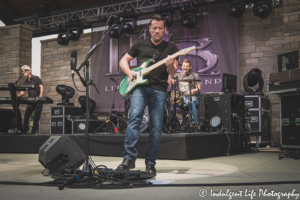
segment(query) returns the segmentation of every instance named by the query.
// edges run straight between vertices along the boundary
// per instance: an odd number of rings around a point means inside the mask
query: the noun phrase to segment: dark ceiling
[[[37,6],[43,4],[48,4],[50,7],[50,11],[51,15],[60,14],[67,12],[77,11],[82,9],[86,9],[96,7],[120,3],[125,1],[117,0],[80,0],[82,1],[74,0],[0,0],[0,19],[4,24],[9,25],[15,24],[28,19],[31,19],[38,15],[39,11],[34,8]]]

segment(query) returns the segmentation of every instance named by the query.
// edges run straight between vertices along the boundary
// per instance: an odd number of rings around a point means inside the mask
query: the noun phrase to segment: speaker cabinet
[[[71,169],[75,167],[80,167],[84,162],[86,157],[84,153],[80,147],[70,138],[67,136],[52,136],[40,147],[39,152],[39,162],[47,169],[52,172],[56,172],[61,169]]]
[[[237,117],[235,117],[235,114],[239,116],[241,119],[242,126],[244,127],[244,112],[245,114],[244,98],[242,95],[234,94],[222,94],[218,95],[205,95],[204,102],[205,100],[205,132],[218,132],[222,131],[227,132],[240,132],[239,122]]]
[[[281,140],[281,146],[284,147],[289,147],[300,148],[300,95],[293,95],[291,96],[282,96],[281,99],[281,132],[280,136]]]

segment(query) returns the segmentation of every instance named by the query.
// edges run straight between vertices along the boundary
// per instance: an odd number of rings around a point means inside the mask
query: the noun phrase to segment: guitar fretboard
[[[162,65],[166,62],[167,58],[164,59],[158,62],[147,68],[143,71],[143,75],[147,75],[148,74],[153,70],[158,67]],[[178,52],[170,56],[171,57],[174,59],[174,58],[178,57],[181,53],[182,52]]]

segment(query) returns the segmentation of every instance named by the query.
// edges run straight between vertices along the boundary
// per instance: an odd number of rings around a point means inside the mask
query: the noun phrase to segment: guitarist
[[[117,169],[123,170],[127,170],[135,168],[135,162],[138,155],[137,146],[140,133],[140,127],[145,107],[148,106],[150,119],[149,120],[149,127],[150,133],[148,141],[145,160],[146,172],[156,176],[155,162],[157,158],[161,139],[161,134],[165,103],[167,95],[166,94],[168,83],[167,83],[169,74],[174,75],[178,68],[178,61],[168,56],[175,53],[179,50],[176,45],[167,42],[163,40],[164,35],[167,30],[166,22],[162,16],[155,14],[150,21],[149,31],[152,38],[140,41],[131,48],[120,61],[120,67],[128,77],[129,82],[136,77],[136,72],[130,70],[129,62],[135,58],[137,58],[137,67],[147,60],[153,58],[152,62],[155,63],[166,58],[167,58],[165,64],[151,71],[149,75],[146,78],[151,82],[146,85],[141,85],[134,89],[131,98],[130,119],[128,123],[124,145],[125,149],[124,154],[124,159]]]

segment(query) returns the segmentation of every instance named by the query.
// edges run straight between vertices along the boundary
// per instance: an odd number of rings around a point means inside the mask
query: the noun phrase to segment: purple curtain
[[[194,72],[198,71],[202,84],[202,94],[209,92],[220,92],[222,87],[222,77],[223,73],[237,75],[238,85],[237,89],[239,94],[240,87],[239,74],[239,56],[238,33],[238,25],[237,20],[227,15],[226,10],[226,4],[220,4],[203,7],[200,10],[201,15],[197,16],[197,26],[193,29],[182,28],[180,17],[180,13],[175,13],[176,19],[174,19],[172,27],[168,31],[164,39],[177,45],[179,50],[196,45],[199,50],[190,52],[190,53],[180,58],[181,63],[186,58],[191,60]],[[125,32],[120,39],[114,39],[106,37],[101,47],[99,47],[92,57],[91,68],[91,76],[98,88],[101,94],[97,94],[95,90],[91,89],[91,98],[97,102],[96,112],[109,112],[114,94],[115,83],[109,79],[114,78],[119,84],[123,76],[118,64],[118,59],[130,46],[136,39],[143,29],[146,29],[145,39],[150,37],[148,29],[149,24],[144,24],[137,27],[134,34],[128,35]],[[117,90],[115,101],[115,111],[124,112],[124,100]],[[96,44],[102,37],[103,31],[97,31],[97,28],[93,28],[91,40],[92,45]],[[133,61],[129,64],[134,67],[137,63]],[[95,23],[92,27],[98,27]],[[181,66],[179,66],[179,73],[181,70]]]

